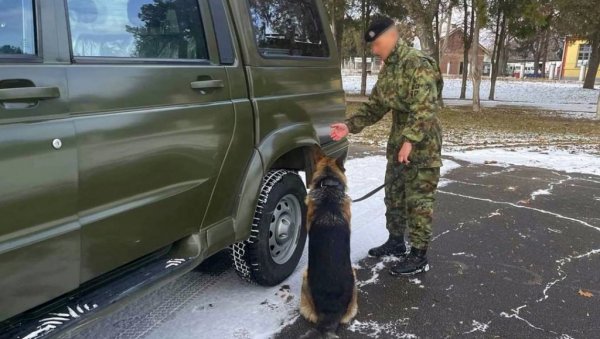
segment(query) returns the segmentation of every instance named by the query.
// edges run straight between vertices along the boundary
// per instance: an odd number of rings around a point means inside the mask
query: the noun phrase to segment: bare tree
[[[493,5],[492,9],[495,13],[492,14],[496,16],[496,23],[494,29],[494,46],[491,59],[492,69],[490,79],[491,77],[491,83],[489,96],[489,100],[495,100],[495,90],[497,79],[501,69],[504,70],[503,56],[506,48],[507,40],[507,22],[508,24],[507,16],[510,15],[510,11],[512,7],[511,0],[497,0]]]
[[[451,30],[452,30],[452,17],[454,6],[454,4],[451,0],[448,4],[447,12],[446,17],[446,32],[443,43],[440,49],[440,54],[439,58],[441,61],[443,53],[445,52],[447,48]],[[441,68],[444,65],[440,65]]]
[[[426,53],[431,56],[439,63],[439,32],[437,28],[439,25],[439,9],[441,0],[431,0],[427,1],[415,0],[406,0],[402,2],[410,17],[415,22],[417,36],[418,36],[421,43],[421,49]]]
[[[487,18],[486,4],[485,0],[474,0],[473,5],[473,12],[472,14],[474,18],[473,35],[473,42],[471,58],[471,62],[473,90],[473,112],[481,112],[480,93],[482,66],[479,61],[479,43],[480,29],[485,25]]]
[[[371,0],[361,0],[361,13],[362,33],[362,37],[365,34],[370,24],[371,13],[373,9]],[[366,95],[367,77],[367,44],[365,40],[361,38],[362,42],[362,63],[361,88],[360,95]]]
[[[464,47],[463,54],[462,81],[461,88],[460,99],[466,99],[466,92],[467,80],[469,69],[469,53],[473,40],[474,15],[469,13],[469,5],[468,0],[463,0],[463,43]]]

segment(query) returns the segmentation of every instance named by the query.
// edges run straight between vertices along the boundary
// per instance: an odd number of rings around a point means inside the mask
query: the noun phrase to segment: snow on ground
[[[302,273],[308,264],[306,251],[295,273],[280,286],[269,288],[244,283],[231,271],[218,288],[221,293],[203,294],[179,312],[176,319],[168,321],[150,333],[147,338],[159,339],[166,338],[188,339],[197,338],[200,332],[203,338],[270,338],[284,327],[297,319],[299,306]],[[380,191],[368,200],[354,204],[352,211],[352,261],[356,263],[366,257],[369,249],[380,244],[386,240],[384,193]],[[349,194],[353,199],[361,196],[384,182],[386,159],[383,155],[349,160],[346,165],[349,185]],[[357,332],[372,335],[382,328],[388,328],[389,324],[369,324],[353,323]],[[373,269],[373,278],[363,282],[358,282],[359,287],[377,282],[379,270],[383,270],[385,266],[381,265]],[[455,162],[447,160],[442,170],[444,174],[460,166]],[[411,338],[410,334],[398,333],[398,337]]]
[[[578,173],[600,175],[600,157],[582,153],[573,153],[566,151],[553,149],[547,152],[539,152],[529,148],[524,148],[515,150],[495,149],[484,149],[468,151],[461,151],[445,152],[445,155],[456,159],[478,164],[493,162],[503,166],[516,165],[542,168],[571,173]],[[543,194],[541,191],[538,195]]]
[[[562,82],[552,82],[509,80],[502,80],[497,82],[496,89],[496,99],[500,101],[521,102],[529,102],[547,104],[596,104],[599,92],[596,90],[583,89],[582,84],[573,82],[568,83]],[[451,98],[460,98],[461,79],[445,79],[444,86],[444,97]],[[481,89],[482,97],[487,98],[490,88],[491,81],[487,80],[483,80],[481,84]],[[467,90],[467,97],[472,97],[472,84],[468,81]]]
[[[552,82],[509,80],[499,80],[496,85],[496,99],[499,105],[509,102],[514,103],[522,103],[525,107],[529,103],[542,104],[544,109],[595,112],[589,108],[595,106],[600,92],[596,90],[583,89],[581,83],[571,82]],[[458,99],[460,96],[461,84],[461,79],[444,79],[444,84],[443,97],[449,99]],[[347,94],[356,94],[360,93],[361,76],[355,75],[345,75],[343,78],[343,87]],[[482,98],[487,98],[490,88],[490,80],[482,80],[481,87]],[[377,79],[376,75],[367,76],[367,93],[369,94]],[[472,85],[470,81],[467,84],[467,98],[472,98]]]
[[[179,339],[198,338],[199,334],[207,338],[269,338],[299,317],[298,313],[302,273],[307,265],[307,257],[306,252],[293,275],[279,286],[268,288],[244,283],[231,271],[227,272],[225,278],[220,280],[219,293],[200,293],[194,301],[179,311],[176,319],[166,322],[152,331],[147,337],[156,339],[170,337]],[[499,165],[505,166],[509,164],[531,166],[570,172],[579,172],[600,175],[600,157],[557,151],[546,154],[530,151],[526,149],[515,152],[497,149],[488,149],[461,152],[455,151],[444,154],[456,159],[472,163],[484,163],[488,161],[497,161]],[[383,200],[384,192],[380,191],[368,200],[354,204],[352,208],[352,260],[355,264],[367,256],[367,250],[382,243],[387,237],[385,226],[385,208]],[[346,165],[350,197],[356,198],[366,193],[383,182],[387,160],[383,155],[349,160]],[[366,336],[377,337],[382,330],[388,328],[391,324],[365,323],[354,321],[349,329]],[[359,287],[375,283],[385,265],[373,266],[371,278],[358,282]],[[461,166],[456,162],[445,159],[442,176]],[[474,321],[474,331],[483,331],[486,324],[479,326]],[[397,333],[397,337],[409,338],[414,336],[406,333]],[[422,286],[423,282],[415,280],[411,282]],[[467,253],[456,253],[456,255],[470,255]],[[439,185],[443,186],[445,182],[443,178]]]

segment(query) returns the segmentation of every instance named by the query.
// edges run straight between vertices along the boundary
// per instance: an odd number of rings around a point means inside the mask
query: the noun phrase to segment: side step
[[[199,237],[195,235],[182,240],[171,246],[148,256],[108,274],[85,284],[75,291],[29,311],[0,323],[0,339],[38,339],[57,335],[67,330],[74,332],[115,309],[127,298],[146,293],[152,288],[188,272],[201,262]]]

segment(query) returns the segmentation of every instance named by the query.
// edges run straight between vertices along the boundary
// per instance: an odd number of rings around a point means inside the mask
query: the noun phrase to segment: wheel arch
[[[250,236],[250,230],[264,175],[273,169],[303,170],[308,171],[307,163],[311,163],[312,146],[320,146],[316,131],[311,123],[299,123],[284,127],[271,133],[264,138],[256,148],[245,175],[234,218],[234,225],[237,242],[245,240]]]
[[[234,225],[236,242],[246,240],[250,235],[250,230],[264,175],[272,170],[281,169],[299,171],[305,171],[307,184],[311,179],[314,165],[313,154],[313,147],[321,147],[326,155],[334,157],[346,157],[348,150],[348,141],[332,142],[322,146],[320,142],[314,127],[311,123],[296,123],[275,131],[266,136],[256,148],[246,172],[234,217]]]

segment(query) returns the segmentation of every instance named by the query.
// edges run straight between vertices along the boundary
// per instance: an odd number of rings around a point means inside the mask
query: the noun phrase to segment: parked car
[[[344,118],[345,106],[338,56],[321,0],[271,2],[251,0],[73,0],[0,1],[0,277],[0,337],[38,337],[85,324],[127,297],[187,272],[212,255],[231,246],[236,270],[244,277],[264,285],[277,285],[294,272],[307,239],[304,224],[306,187],[299,173],[310,175],[313,164],[311,148],[319,145],[328,156],[346,156],[348,141],[334,142],[329,138],[329,125]],[[60,319],[46,320],[49,314],[60,314]]]

